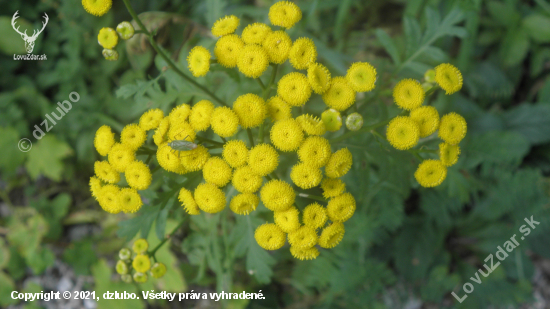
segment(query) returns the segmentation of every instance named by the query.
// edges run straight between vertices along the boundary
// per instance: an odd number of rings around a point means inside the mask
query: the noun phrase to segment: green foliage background
[[[324,250],[316,261],[294,261],[286,248],[273,253],[261,249],[253,239],[253,228],[270,218],[264,206],[249,217],[233,216],[227,211],[211,216],[192,216],[158,254],[172,272],[165,279],[137,287],[122,283],[112,273],[116,252],[138,234],[155,244],[184,217],[169,191],[197,182],[191,177],[171,177],[155,182],[143,196],[150,202],[135,216],[107,215],[90,196],[87,183],[98,155],[93,148],[93,135],[99,126],[106,123],[118,132],[147,109],[158,107],[166,111],[178,103],[207,97],[166,67],[166,63],[143,41],[138,39],[119,44],[120,59],[114,63],[103,60],[96,37],[99,29],[131,19],[122,2],[116,0],[110,12],[99,19],[85,12],[79,1],[45,1],[1,2],[0,29],[0,200],[0,307],[17,303],[8,296],[13,291],[40,291],[41,287],[24,280],[44,273],[57,259],[69,264],[76,274],[93,278],[87,289],[94,291],[152,289],[180,292],[193,290],[262,292],[267,300],[218,303],[211,305],[235,308],[402,308],[412,297],[427,307],[452,308],[482,308],[533,303],[532,280],[536,261],[550,259],[550,211],[549,207],[550,141],[550,3],[545,0],[409,0],[368,1],[352,0],[295,1],[303,11],[303,20],[288,32],[293,39],[307,35],[315,41],[320,59],[335,75],[343,75],[352,61],[368,61],[378,69],[377,88],[357,101],[367,126],[399,113],[391,99],[391,88],[404,77],[421,79],[425,71],[444,61],[455,64],[464,74],[464,89],[451,97],[438,92],[432,103],[441,113],[456,111],[466,118],[469,128],[458,164],[450,168],[445,183],[434,189],[421,188],[412,177],[418,162],[410,153],[397,151],[368,133],[339,143],[335,147],[347,147],[353,152],[354,166],[344,179],[359,204],[355,215],[346,225],[345,239],[334,250]],[[271,0],[139,1],[131,2],[146,24],[159,29],[156,39],[186,73],[186,55],[197,44],[212,48],[216,40],[209,35],[209,27],[221,16],[232,14],[241,17],[241,27],[253,21],[268,22],[267,13]],[[460,304],[450,294],[464,295],[462,284],[469,282],[487,255],[495,252],[531,216],[541,223],[501,265]],[[213,73],[197,80],[227,101],[261,88],[243,75],[216,68]],[[38,27],[44,11],[51,17],[33,52],[47,55],[48,61],[13,61],[13,54],[25,54],[23,42],[10,26],[11,15],[19,9],[21,29]],[[39,142],[32,137],[32,130],[74,90],[81,96],[70,112]],[[80,226],[99,227],[95,232],[75,240],[68,231]],[[33,148],[25,154],[15,146],[23,136],[32,140]],[[319,115],[324,106],[318,97],[307,105],[306,111]],[[119,301],[117,308],[145,308],[142,301]],[[157,301],[151,305],[165,309],[176,305]],[[110,308],[115,304],[99,302],[100,308]],[[425,145],[438,147],[434,139]],[[294,162],[282,162],[283,170]],[[308,201],[297,199],[298,207]]]

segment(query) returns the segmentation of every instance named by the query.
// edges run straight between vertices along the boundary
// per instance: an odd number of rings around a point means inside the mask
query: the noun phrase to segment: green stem
[[[198,136],[196,136],[196,139],[200,140],[198,141],[210,143],[214,145],[223,146],[224,144],[225,143],[218,142],[204,137]]]
[[[253,146],[254,148],[254,142],[252,132],[250,128],[247,128],[247,132],[250,144],[251,149]]]
[[[427,97],[434,93],[439,87],[438,85],[435,85],[433,86],[429,89],[428,90],[427,92],[426,90],[425,97]]]
[[[306,198],[323,202],[326,202],[326,199],[320,196],[313,195],[306,193],[305,193],[301,192],[303,193],[298,193],[298,196],[301,197]]]
[[[263,97],[265,101],[266,100],[267,100],[268,95],[269,96],[271,88],[275,81],[278,69],[278,64],[275,64],[274,63],[272,72],[268,86],[264,89]]]
[[[201,85],[181,71],[176,65],[165,53],[161,51],[159,47],[154,40],[152,34],[147,29],[131,6],[128,0],[123,0],[124,3],[129,12],[132,17],[136,22],[142,31],[149,37],[149,41],[154,50],[159,54],[176,73],[202,91],[209,96],[215,101],[224,106],[229,106],[219,98],[213,93]]]
[[[255,80],[256,80],[264,92],[266,90],[266,86],[264,84],[261,80],[260,78],[256,78]]]
[[[279,177],[274,173],[276,172],[272,172],[270,175],[275,179],[279,180]]]
[[[421,161],[425,160],[420,156],[418,152],[413,151],[409,150],[409,152],[415,156],[415,157]]]
[[[347,139],[354,136],[372,131],[389,123],[394,117],[382,121],[374,124],[363,128],[356,131],[351,131],[344,134],[338,137],[328,140],[332,143],[336,143]],[[402,111],[398,116],[406,115],[406,111]]]
[[[160,166],[161,165],[157,166],[151,170],[151,174],[153,174],[158,170],[160,169]]]
[[[260,125],[259,129],[258,142],[259,143],[263,143],[264,141],[264,123],[263,121]]]
[[[147,253],[150,256],[154,256],[157,251],[164,243],[171,238],[180,227],[182,227],[185,221],[186,220],[182,220],[172,231],[169,235],[164,238],[157,246]]]
[[[152,158],[153,154],[152,153],[148,155],[148,158],[147,158],[145,163],[146,165],[149,164],[149,163]]]

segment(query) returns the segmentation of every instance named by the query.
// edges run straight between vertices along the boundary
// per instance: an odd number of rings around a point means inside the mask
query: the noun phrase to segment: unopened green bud
[[[346,117],[346,126],[349,130],[354,131],[356,131],[362,128],[363,124],[364,123],[363,118],[359,113],[355,112]]]
[[[148,241],[142,238],[135,241],[132,248],[135,253],[141,254],[146,252],[148,248]]]
[[[337,131],[341,128],[342,124],[342,119],[340,114],[337,110],[333,109],[329,109],[329,110],[324,111],[321,116],[323,123],[324,123],[327,130],[333,132]]]
[[[123,275],[128,273],[129,269],[128,270],[128,265],[122,260],[118,260],[118,261],[116,265],[116,270],[118,274]]]
[[[132,283],[133,279],[132,280],[132,275],[128,274],[123,274],[125,275],[121,275],[121,280],[126,283]]]
[[[423,82],[422,87],[424,91],[424,92],[428,92],[433,86],[433,84],[428,83],[424,83]]]
[[[146,282],[148,278],[147,274],[139,272],[136,272],[133,276],[134,281],[138,282],[139,283],[144,283]]]
[[[424,77],[425,81],[429,83],[435,83],[435,71],[434,69],[430,69],[425,72]]]
[[[134,28],[131,23],[127,21],[124,21],[117,25],[117,26],[116,30],[120,37],[125,40],[132,38],[135,32]]]
[[[119,252],[119,256],[120,260],[129,260],[131,257],[131,252],[130,250],[126,248],[122,248]]]
[[[119,56],[118,52],[116,50],[108,49],[103,49],[102,54],[106,60],[108,60],[113,61],[118,60],[118,56]]]
[[[164,276],[167,270],[165,265],[162,263],[155,263],[152,267],[150,271],[152,276],[155,278],[160,278]]]

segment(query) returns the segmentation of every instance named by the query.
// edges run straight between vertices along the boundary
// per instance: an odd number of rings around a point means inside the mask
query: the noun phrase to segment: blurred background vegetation
[[[79,1],[2,1],[0,24],[0,307],[60,308],[62,303],[19,303],[10,297],[11,291],[87,290],[99,293],[116,290],[134,292],[145,289],[212,292],[224,290],[256,292],[261,289],[266,301],[184,301],[184,307],[213,308],[489,308],[550,308],[550,73],[550,3],[546,0],[523,1],[517,0],[305,0],[296,2],[303,11],[303,20],[288,32],[292,38],[311,36],[319,51],[319,61],[328,66],[334,76],[343,75],[352,61],[368,61],[378,69],[377,89],[359,98],[359,109],[368,125],[398,113],[390,98],[393,85],[404,77],[421,79],[425,71],[444,61],[455,64],[464,75],[464,88],[450,97],[440,92],[430,102],[442,113],[457,111],[468,121],[468,132],[458,164],[450,168],[444,184],[434,189],[420,188],[412,176],[418,162],[410,153],[400,152],[366,134],[336,145],[352,149],[355,164],[344,180],[359,203],[355,216],[346,223],[346,236],[336,249],[323,251],[315,261],[297,261],[285,250],[269,253],[256,246],[248,231],[267,218],[261,209],[249,221],[223,212],[207,219],[202,215],[191,218],[156,255],[169,266],[169,277],[139,286],[123,283],[113,274],[117,251],[139,233],[154,244],[175,226],[183,211],[171,200],[165,200],[169,207],[150,207],[138,217],[106,214],[89,194],[88,181],[98,156],[92,144],[96,129],[105,123],[118,132],[149,108],[159,107],[166,112],[175,105],[203,95],[173,73],[141,37],[118,45],[120,57],[116,62],[104,61],[96,38],[99,30],[131,19],[122,2],[115,1],[110,12],[99,18],[86,13]],[[229,13],[241,17],[241,29],[253,20],[268,23],[267,13],[272,0],[162,0],[154,1],[136,0],[131,3],[148,27],[158,30],[156,40],[186,72],[186,53],[198,43],[212,49],[215,41],[208,31],[215,20]],[[531,215],[540,224],[491,275],[482,281],[461,305],[450,294],[464,295],[462,285],[483,265],[485,257],[496,252]],[[239,74],[222,69],[197,80],[228,101],[259,87]],[[21,28],[39,28],[44,11],[51,19],[36,43],[34,54],[47,54],[47,61],[15,61],[12,54],[25,54],[23,41],[10,25],[12,14],[19,9]],[[81,98],[41,141],[32,137],[32,130],[75,90]],[[66,308],[181,308],[181,303],[132,301],[70,302]],[[163,198],[160,184],[143,194],[147,205]],[[308,104],[307,111],[319,115],[324,105],[318,97]],[[34,145],[28,153],[20,152],[16,143],[26,136]],[[186,177],[166,180],[174,185],[187,182]],[[425,144],[438,146],[434,139]],[[214,258],[213,250],[222,253]]]

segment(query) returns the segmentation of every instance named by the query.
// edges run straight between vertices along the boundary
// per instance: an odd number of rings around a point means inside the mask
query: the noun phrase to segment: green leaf
[[[473,135],[469,141],[464,146],[464,152],[463,156],[466,161],[463,165],[469,168],[474,167],[481,163],[488,164],[511,164],[518,165],[528,152],[530,147],[529,142],[520,134],[516,132],[504,131],[492,131],[478,135]]]
[[[532,14],[523,19],[523,27],[534,41],[541,43],[546,43],[550,42],[550,18],[541,14]]]
[[[77,275],[90,275],[90,267],[98,261],[96,252],[93,247],[93,242],[89,239],[85,239],[85,240],[74,242],[69,245],[63,252],[63,260],[70,265],[71,265]]]
[[[241,238],[235,250],[238,251],[242,251],[246,249],[246,264],[247,272],[254,275],[258,282],[265,284],[269,283],[273,274],[271,267],[277,262],[267,251],[258,245],[254,237],[254,230],[253,230],[251,217],[250,215],[243,218],[237,216],[237,224],[244,224],[247,228],[247,232],[245,236]],[[257,222],[260,220],[253,220]]]
[[[123,221],[118,222],[119,229],[118,227],[117,233],[118,237],[124,237],[127,239],[131,239],[142,229],[142,237],[146,237],[150,229],[152,224],[157,217],[161,207],[149,205],[145,205],[136,213],[136,217]]]
[[[226,5],[226,2],[223,0],[206,0],[206,9],[207,7],[206,21],[208,25],[213,25],[217,20],[218,19],[224,16],[223,12]]]
[[[40,174],[55,181],[60,181],[62,176],[63,168],[63,159],[73,154],[73,152],[67,143],[60,141],[52,134],[48,134],[38,141],[34,147],[29,151],[28,160],[26,164],[26,167],[30,175],[33,179],[37,179]]]
[[[375,34],[382,45],[388,53],[392,59],[395,65],[399,65],[401,63],[400,56],[399,52],[394,42],[393,41],[385,31],[381,29],[375,29]]]
[[[500,50],[503,63],[507,66],[514,66],[520,64],[525,58],[529,52],[530,42],[529,38],[524,31],[520,30],[510,31],[508,33],[504,40]]]
[[[410,56],[418,47],[422,36],[421,29],[420,25],[417,20],[406,15],[403,20],[403,25],[407,44],[406,47],[406,56]]]
[[[547,78],[544,84],[540,90],[539,89],[538,98],[537,96],[538,100],[536,101],[550,105],[550,78]]]
[[[489,1],[487,4],[487,8],[491,17],[501,25],[512,29],[516,27],[521,18],[521,16],[514,6],[511,2],[505,3],[498,1]]]
[[[17,168],[21,166],[27,156],[28,152],[23,152],[19,149],[19,145],[24,148],[28,146],[28,142],[20,140],[18,132],[14,128],[10,127],[0,127],[0,147],[3,151],[2,156],[0,156],[0,171],[7,174],[8,176],[14,174]]]
[[[8,306],[14,304],[15,304],[19,301],[16,299],[12,299],[11,294],[12,292],[16,290],[15,284],[14,284],[13,280],[2,271],[0,271],[0,305],[4,306]]]
[[[550,104],[537,104],[533,105],[529,104],[522,104],[517,107],[509,110],[504,113],[503,116],[507,129],[521,134],[528,141],[533,145],[539,145],[550,141]]]
[[[120,279],[113,281],[111,277],[112,275],[112,270],[104,259],[100,259],[92,268],[92,274],[94,278],[95,285],[94,290],[97,295],[103,295],[106,291],[113,292],[117,291],[120,293],[139,293],[137,290],[135,285],[123,283]],[[97,303],[97,309],[104,309],[118,308],[123,309],[144,309],[144,303],[140,300],[136,299],[105,299],[101,296]],[[141,298],[141,294],[137,295]]]

